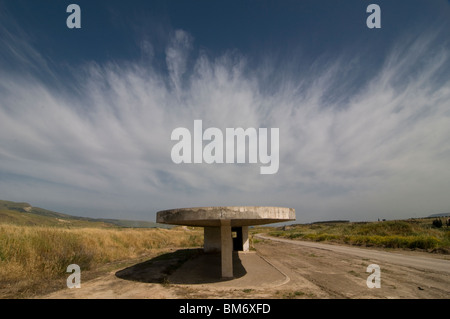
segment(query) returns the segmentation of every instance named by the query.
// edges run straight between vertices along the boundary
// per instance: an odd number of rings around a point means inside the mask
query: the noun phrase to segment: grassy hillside
[[[432,227],[433,218],[401,220],[375,222],[356,222],[301,224],[273,230],[269,235],[295,239],[318,241],[327,241],[355,245],[379,247],[394,248],[421,249],[433,252],[450,253],[450,228],[444,226],[440,228]]]
[[[156,227],[163,228],[170,228],[170,226],[147,221],[140,221],[116,219],[100,219],[84,217],[73,216],[36,207],[32,207],[29,203],[21,202],[15,202],[0,200],[0,224],[8,224],[28,226],[41,226],[66,227],[98,227],[102,228],[121,227],[144,228],[152,228]]]
[[[0,298],[30,297],[34,294],[46,292],[50,289],[64,287],[64,280],[68,276],[66,270],[69,264],[78,264],[81,268],[86,279],[86,272],[95,272],[106,265],[120,261],[128,262],[136,258],[144,258],[159,254],[161,250],[174,247],[197,247],[203,243],[203,232],[198,229],[176,228],[151,222],[113,219],[98,219],[73,216],[36,207],[32,207],[29,203],[5,201],[0,200]]]
[[[65,227],[114,227],[114,225],[92,220],[78,218],[63,214],[46,210],[41,208],[33,207],[27,203],[18,203],[6,201],[0,201],[0,224],[7,224],[25,226],[42,226]]]

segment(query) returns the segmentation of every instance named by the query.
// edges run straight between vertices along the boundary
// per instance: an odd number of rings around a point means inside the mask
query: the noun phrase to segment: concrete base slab
[[[288,277],[261,257],[255,252],[233,252],[233,258],[234,278],[230,279],[221,279],[221,255],[217,253],[211,254],[203,254],[186,262],[176,271],[168,279],[171,284],[190,285],[204,285],[210,288],[223,288],[256,289],[260,288],[275,287],[286,283],[290,280]]]

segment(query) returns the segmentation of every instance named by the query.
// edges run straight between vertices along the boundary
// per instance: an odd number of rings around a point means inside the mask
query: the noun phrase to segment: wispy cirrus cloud
[[[76,211],[93,210],[106,211],[124,218],[132,211],[141,212],[181,206],[228,205],[280,205],[296,207],[299,221],[340,218],[361,219],[373,217],[403,216],[448,210],[450,140],[450,56],[449,43],[436,45],[440,40],[429,33],[399,43],[386,58],[382,67],[364,80],[364,84],[355,87],[355,81],[366,66],[364,60],[350,57],[330,59],[298,75],[272,66],[270,59],[257,66],[248,63],[248,58],[234,51],[215,57],[194,50],[194,36],[177,29],[167,43],[164,72],[147,61],[87,63],[74,73],[74,78],[56,88],[31,73],[26,75],[4,67],[0,75],[0,192],[4,198],[69,205]],[[170,152],[174,142],[170,140],[171,131],[178,127],[193,128],[194,119],[202,119],[205,127],[280,127],[280,169],[276,175],[264,176],[259,174],[259,165],[202,164],[176,165],[171,161]],[[8,57],[25,66],[44,67],[48,63],[34,48],[9,32],[1,41],[1,47],[11,53]],[[270,78],[279,79],[269,88]]]

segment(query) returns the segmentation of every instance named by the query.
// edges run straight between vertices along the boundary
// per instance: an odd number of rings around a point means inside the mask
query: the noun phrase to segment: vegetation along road
[[[403,254],[379,250],[338,245],[304,241],[293,240],[273,237],[261,234],[257,234],[256,237],[271,240],[283,242],[295,245],[300,245],[323,250],[329,250],[340,253],[355,255],[363,258],[377,260],[381,262],[387,262],[403,266],[412,267],[422,270],[431,270],[441,272],[445,272],[450,274],[450,260],[435,258],[429,256],[405,255],[405,251]]]

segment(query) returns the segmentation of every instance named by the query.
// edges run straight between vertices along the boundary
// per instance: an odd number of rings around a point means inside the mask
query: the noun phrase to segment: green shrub
[[[441,220],[439,219],[434,219],[432,223],[433,227],[440,228],[441,228],[443,224]]]

